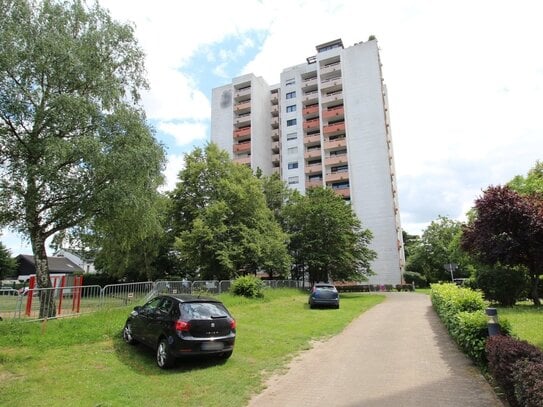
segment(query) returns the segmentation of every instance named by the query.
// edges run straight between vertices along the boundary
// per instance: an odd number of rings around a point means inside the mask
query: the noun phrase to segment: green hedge
[[[485,301],[481,292],[458,286],[454,284],[431,285],[431,300],[434,308],[446,327],[452,337],[461,349],[477,363],[480,365],[486,364],[485,343],[488,336],[487,321],[485,310],[489,304]],[[510,325],[503,317],[500,321],[500,328],[503,333],[509,333],[510,329]]]

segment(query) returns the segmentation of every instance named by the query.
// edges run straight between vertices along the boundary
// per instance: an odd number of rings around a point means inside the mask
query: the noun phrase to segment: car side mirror
[[[140,306],[136,306],[131,313],[132,315],[136,315],[140,313],[142,309],[142,307]]]

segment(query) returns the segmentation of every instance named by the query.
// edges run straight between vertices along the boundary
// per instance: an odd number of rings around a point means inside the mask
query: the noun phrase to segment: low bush
[[[476,282],[477,286],[484,292],[485,298],[491,301],[496,302],[503,306],[513,306],[519,300],[525,298],[529,284],[527,274],[523,268],[519,267],[514,268],[500,265],[482,267],[477,271]]]
[[[398,292],[403,291],[411,292],[414,291],[413,285],[409,284],[399,284],[395,286],[395,287]]]
[[[532,364],[538,365],[543,364],[543,354],[540,349],[526,342],[508,336],[498,335],[489,338],[486,343],[486,355],[488,362],[488,370],[503,390],[509,403],[513,406],[524,406],[525,404],[519,403],[515,395],[515,387],[521,397],[525,397],[526,390],[533,391],[532,387],[529,382],[521,383],[517,382],[516,377],[524,381],[533,381],[534,386],[541,385],[542,381],[537,379],[537,376],[532,377],[529,373],[533,370]],[[522,361],[526,361],[530,364],[516,365]],[[541,402],[542,398],[539,398],[539,404],[533,405],[541,407]],[[523,367],[522,373],[516,369]]]
[[[487,318],[485,313],[488,303],[484,300],[480,291],[476,291],[453,284],[445,284],[435,285],[431,285],[431,301],[437,313],[453,338],[464,353],[471,357],[473,361],[480,365],[484,365],[486,361],[485,344],[488,334]],[[500,321],[500,331],[506,334],[510,332],[510,325],[503,317]]]
[[[419,273],[406,271],[403,276],[406,283],[410,284],[414,283],[417,288],[421,288],[428,287],[428,283],[426,277]]]
[[[543,406],[543,361],[532,361],[528,359],[522,359],[514,364],[513,371],[514,394],[518,405],[525,407],[539,407]]]
[[[484,300],[481,292],[462,287],[449,283],[447,284],[435,284],[431,285],[431,301],[438,314],[446,326],[450,329],[451,325],[456,324],[456,315],[460,312],[467,312],[484,311],[489,304]]]
[[[473,360],[479,365],[483,365],[485,361],[485,344],[488,337],[487,318],[484,311],[479,310],[475,312],[469,312],[463,311],[458,313],[455,318],[455,323],[451,324],[450,333],[461,349]]]
[[[249,298],[258,298],[263,297],[263,291],[264,285],[261,279],[251,275],[247,275],[245,276],[239,277],[233,281],[232,285],[230,290],[232,294]]]

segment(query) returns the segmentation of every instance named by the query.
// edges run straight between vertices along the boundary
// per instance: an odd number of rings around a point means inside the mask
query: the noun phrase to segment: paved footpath
[[[328,406],[341,407],[392,406],[397,407],[422,406],[443,407],[453,406],[470,407],[488,407],[503,406],[489,385],[469,359],[459,351],[448,335],[431,306],[429,296],[423,294],[403,293],[388,293],[385,301],[366,312],[354,321],[340,334],[326,341],[316,343],[313,348],[300,354],[290,364],[286,374],[271,377],[265,390],[250,401],[249,407],[279,407]]]

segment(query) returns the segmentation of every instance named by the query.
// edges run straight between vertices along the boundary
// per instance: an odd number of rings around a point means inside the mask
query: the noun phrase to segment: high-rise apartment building
[[[317,54],[308,58],[305,63],[284,69],[278,85],[269,86],[261,77],[249,74],[234,78],[231,84],[213,89],[212,100],[211,140],[230,153],[234,161],[251,166],[255,170],[259,167],[265,175],[278,172],[291,188],[295,188],[304,193],[306,189],[317,186],[329,187],[351,204],[364,227],[373,232],[372,248],[379,255],[371,266],[377,274],[369,279],[372,284],[399,284],[402,280],[404,257],[386,88],[383,82],[377,40],[370,40],[345,48],[339,39],[317,46]]]

